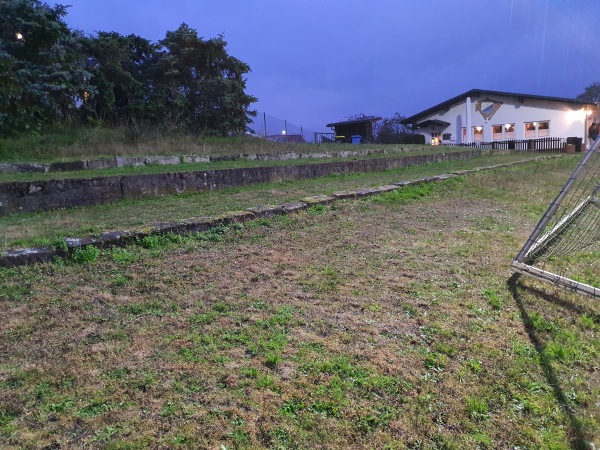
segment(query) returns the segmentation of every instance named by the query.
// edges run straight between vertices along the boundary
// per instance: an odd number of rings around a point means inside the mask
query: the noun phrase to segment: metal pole
[[[266,118],[266,114],[264,111],[263,115],[264,125],[264,135],[266,139],[267,136],[267,129]]]

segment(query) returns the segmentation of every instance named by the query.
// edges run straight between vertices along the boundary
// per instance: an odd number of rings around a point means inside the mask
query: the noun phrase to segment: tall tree
[[[83,57],[80,48],[80,35],[71,31],[62,19],[66,14],[66,7],[61,5],[51,7],[38,0],[0,0],[0,133],[6,134],[18,130],[36,130],[45,124],[67,119],[74,114],[79,103],[93,92],[89,82],[90,75],[82,63]]]
[[[153,99],[159,99],[168,117],[181,123],[190,131],[211,134],[225,135],[232,132],[236,133],[245,131],[250,116],[256,114],[248,108],[257,99],[245,93],[246,81],[244,77],[251,69],[248,65],[229,55],[226,49],[227,44],[222,37],[205,40],[199,37],[196,31],[184,23],[177,30],[168,32],[161,42],[162,50],[157,54],[151,88]]]
[[[147,76],[146,72],[152,56],[157,47],[149,41],[136,35],[123,36],[115,32],[99,32],[96,37],[87,37],[82,39],[83,47],[87,56],[86,66],[92,75],[91,82],[96,88],[96,95],[89,100],[91,109],[102,119],[114,124],[119,123],[127,123],[133,120],[145,120],[147,90]]]

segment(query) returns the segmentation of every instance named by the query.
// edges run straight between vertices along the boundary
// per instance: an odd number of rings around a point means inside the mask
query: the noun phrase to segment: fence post
[[[266,112],[263,112],[264,129],[264,133],[265,139],[267,136],[267,129],[266,116]]]

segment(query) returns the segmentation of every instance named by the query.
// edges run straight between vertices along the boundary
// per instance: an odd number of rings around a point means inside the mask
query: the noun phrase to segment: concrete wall
[[[507,153],[500,150],[469,150],[464,152],[442,153],[373,159],[298,165],[243,168],[184,172],[59,180],[0,183],[0,215],[82,206],[89,206],[121,200],[182,193],[188,193],[268,182],[321,177],[333,174],[347,174],[357,172],[371,172],[389,170],[414,165],[453,160],[462,160],[487,154]]]

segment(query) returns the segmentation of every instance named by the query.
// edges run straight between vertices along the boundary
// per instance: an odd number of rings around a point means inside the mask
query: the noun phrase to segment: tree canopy
[[[67,13],[67,6],[49,6],[38,0],[0,0],[0,135],[23,130],[38,130],[49,124],[91,120],[109,124],[143,123],[203,134],[225,134],[243,132],[255,112],[249,109],[256,98],[245,93],[246,85],[245,75],[251,70],[248,65],[228,54],[226,42],[222,36],[206,40],[184,22],[177,30],[167,32],[164,39],[156,43],[135,35],[124,36],[114,32],[99,32],[94,36],[84,36],[81,32],[70,30],[63,20]]]
[[[600,102],[600,82],[594,82],[589,86],[585,88],[584,92],[580,94],[577,98],[577,100],[585,101],[590,102],[596,103]]]
[[[375,131],[375,142],[382,144],[424,144],[422,135],[414,134],[411,128],[403,124],[405,117],[397,112],[390,118],[385,118],[381,121],[376,123],[374,133]]]

